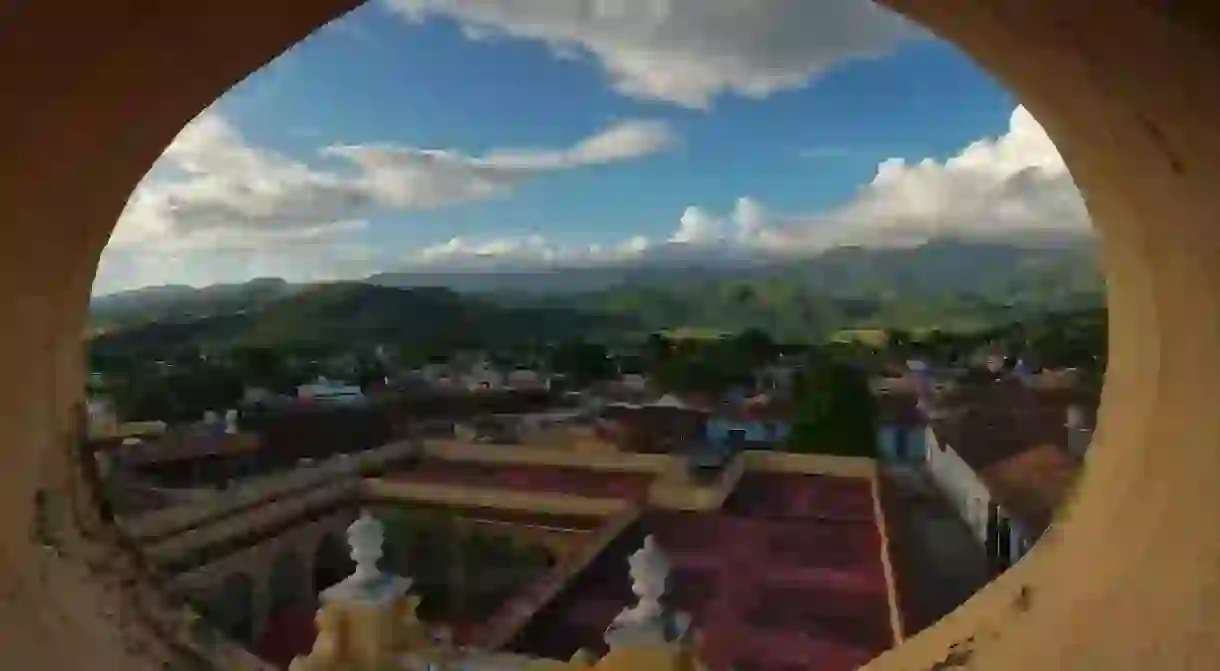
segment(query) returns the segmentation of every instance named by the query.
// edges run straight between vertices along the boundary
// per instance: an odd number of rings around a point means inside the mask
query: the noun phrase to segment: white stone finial
[[[362,511],[361,516],[347,528],[347,535],[351,550],[350,557],[356,564],[356,569],[352,577],[364,583],[371,582],[381,575],[377,565],[383,553],[384,532],[383,525],[366,511]]]
[[[665,594],[670,568],[670,564],[668,558],[655,541],[654,537],[650,535],[645,538],[643,546],[632,555],[629,560],[630,569],[629,574],[632,580],[632,591],[640,598],[635,611],[643,614],[659,614],[661,610],[660,599]]]
[[[671,566],[670,560],[650,534],[644,540],[642,547],[630,556],[629,561],[632,591],[638,598],[637,604],[621,612],[612,622],[605,635],[606,642],[613,647],[620,644],[663,643],[671,641],[678,632],[674,629],[684,629],[688,623],[685,617],[671,618],[671,614],[661,600],[665,595]]]
[[[340,599],[347,600],[353,599],[383,601],[398,598],[410,590],[413,580],[382,572],[377,565],[383,554],[384,529],[382,523],[365,509],[359,518],[348,527],[347,536],[351,550],[350,557],[356,564],[356,569],[351,576],[321,594],[324,601]]]

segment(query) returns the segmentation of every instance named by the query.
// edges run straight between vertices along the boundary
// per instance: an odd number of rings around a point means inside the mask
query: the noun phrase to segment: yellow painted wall
[[[1220,116],[1220,17],[1214,3],[1123,0],[881,0],[953,43],[1022,101],[1048,132],[1083,193],[1098,236],[1109,291],[1110,359],[1100,421],[1079,501],[1029,555],[950,616],[868,666],[879,671],[922,671],[968,654],[970,669],[1016,671],[1220,669],[1220,529],[1214,518],[1220,491],[1220,419],[1212,393],[1220,372],[1220,266],[1217,262],[1220,162],[1217,121]],[[42,1],[5,3],[0,46],[0,301],[10,319],[1,337],[0,366],[16,383],[0,391],[6,447],[0,499],[0,669],[161,669],[191,637],[172,623],[182,610],[157,598],[155,585],[90,499],[89,468],[72,449],[79,435],[84,359],[80,343],[98,259],[133,189],[182,127],[226,90],[328,21],[359,4],[356,0],[292,0],[123,3]],[[31,530],[51,500],[50,524],[62,552],[51,553]],[[114,616],[132,602],[141,603],[139,619]]]
[[[673,459],[667,455],[642,454],[623,452],[575,452],[567,448],[543,447],[527,445],[498,446],[450,440],[427,440],[424,445],[425,454],[430,457],[456,461],[585,468],[594,470],[621,472],[658,473],[668,467]]]
[[[818,474],[848,477],[876,478],[877,469],[876,461],[868,458],[813,454],[803,454],[764,450],[750,450],[746,452],[747,470],[751,471],[806,474]]]
[[[457,506],[497,508],[508,510],[549,514],[598,517],[615,514],[631,507],[631,503],[617,499],[583,497],[552,493],[523,492],[518,490],[498,489],[442,484],[394,481],[370,478],[363,480],[360,487],[363,496],[375,500],[389,500]]]

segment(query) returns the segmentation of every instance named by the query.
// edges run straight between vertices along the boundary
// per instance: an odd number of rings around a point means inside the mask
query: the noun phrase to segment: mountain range
[[[155,340],[199,339],[274,341],[307,337],[326,342],[345,338],[405,340],[475,333],[551,338],[626,330],[691,327],[728,331],[758,325],[784,338],[806,338],[841,327],[880,326],[953,328],[1036,312],[1100,304],[1104,286],[1091,241],[1060,241],[1021,246],[1007,243],[943,239],[908,248],[841,247],[804,260],[779,263],[643,263],[591,268],[557,268],[541,271],[384,272],[354,283],[294,284],[275,278],[198,288],[176,285],[158,286],[95,297],[90,305],[94,332],[124,331],[124,339],[145,341],[131,330],[154,323]]]

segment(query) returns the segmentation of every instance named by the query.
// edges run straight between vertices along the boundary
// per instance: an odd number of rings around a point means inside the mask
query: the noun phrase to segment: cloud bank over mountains
[[[354,277],[384,270],[522,268],[656,262],[731,262],[810,254],[841,244],[909,245],[942,235],[997,239],[1088,234],[1089,225],[1083,202],[1053,144],[1032,115],[1018,106],[1002,136],[975,140],[948,160],[890,158],[880,163],[872,180],[839,206],[816,212],[781,212],[743,193],[729,212],[716,212],[696,202],[674,213],[669,235],[652,239],[636,235],[577,247],[541,235],[480,239],[458,237],[419,249],[388,250],[370,242],[368,232],[379,213],[425,211],[456,203],[511,197],[517,186],[561,172],[635,160],[666,151],[682,140],[676,128],[651,118],[621,121],[555,148],[498,148],[476,156],[451,148],[426,148],[387,144],[336,144],[319,147],[312,158],[291,157],[251,141],[217,110],[205,111],[182,131],[129,201],[102,260],[94,288],[106,291],[174,280],[205,283],[272,275],[294,280]],[[544,41],[559,57],[593,59],[620,94],[704,110],[725,94],[756,98],[803,86],[837,62],[886,54],[902,41],[924,36],[904,21],[864,0],[758,0],[748,3],[679,0],[382,0],[382,6],[407,23],[441,17],[457,22],[472,40],[523,39]]]
[[[692,108],[708,108],[716,96],[728,93],[760,100],[780,90],[798,88],[843,59],[876,56],[890,52],[900,41],[924,36],[921,29],[866,0],[753,0],[746,2],[695,0],[384,0],[383,4],[410,23],[440,16],[456,21],[472,39],[526,39],[543,41],[562,57],[595,59],[619,93],[637,98],[668,102]]]
[[[233,268],[227,278],[263,274],[322,278],[356,276],[380,270],[524,269],[638,262],[740,262],[808,255],[845,243],[872,246],[914,245],[942,235],[996,240],[1088,235],[1090,226],[1085,206],[1062,160],[1044,130],[1023,107],[1016,108],[1005,135],[977,140],[946,161],[889,159],[879,163],[874,178],[841,206],[822,212],[776,212],[754,198],[742,195],[730,212],[715,212],[695,204],[676,214],[672,233],[665,240],[636,236],[589,246],[567,246],[538,234],[514,238],[471,239],[456,237],[440,244],[393,254],[359,243],[359,235],[368,225],[360,216],[372,208],[415,210],[506,194],[525,179],[541,179],[546,172],[629,159],[665,149],[674,139],[668,127],[650,122],[625,122],[560,150],[504,150],[473,158],[452,151],[380,146],[325,147],[321,154],[341,157],[352,164],[342,171],[325,171],[247,144],[224,120],[210,113],[199,117],[166,152],[163,160],[184,176],[142,185],[133,195],[106,252],[100,274],[158,276],[194,259],[213,264],[223,280],[226,261]]]
[[[367,216],[378,211],[414,211],[434,209],[449,204],[509,196],[519,184],[555,172],[626,161],[664,150],[675,140],[671,128],[662,122],[646,120],[621,121],[563,148],[503,148],[477,157],[446,149],[428,149],[387,144],[331,145],[318,149],[316,162],[307,163],[251,143],[220,113],[208,109],[183,129],[130,199],[106,248],[95,284],[132,286],[181,273],[184,264],[222,278],[244,277],[252,272],[293,277],[339,277],[367,272],[378,250],[361,243],[359,234],[368,228]]]
[[[583,248],[562,246],[537,235],[518,239],[471,240],[457,237],[444,244],[417,251],[402,266],[440,269],[583,265],[645,260],[726,262],[777,259],[814,254],[839,245],[888,246],[917,245],[934,238],[949,236],[1002,241],[1085,236],[1091,231],[1086,209],[1063,161],[1044,130],[1022,106],[1012,113],[1008,130],[1002,137],[977,140],[943,163],[929,157],[912,163],[896,157],[880,162],[873,180],[859,189],[852,199],[829,211],[806,213],[776,212],[749,196],[739,197],[731,211],[719,214],[697,205],[688,206],[677,218],[671,236],[658,240],[636,237],[608,245]]]

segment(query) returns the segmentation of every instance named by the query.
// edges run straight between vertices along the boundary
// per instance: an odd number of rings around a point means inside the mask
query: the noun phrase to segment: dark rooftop
[[[999,503],[1036,535],[1046,528],[1059,505],[1065,500],[1080,468],[1079,460],[1070,455],[1067,408],[1073,404],[1096,413],[1095,396],[1081,391],[1062,389],[1030,389],[1014,378],[969,381],[937,401],[944,414],[931,422],[940,443],[949,445],[979,476]]]
[[[269,616],[263,634],[254,644],[252,649],[260,658],[286,670],[295,657],[308,654],[316,637],[316,628],[314,622],[314,613],[308,609],[293,607],[281,609]]]

